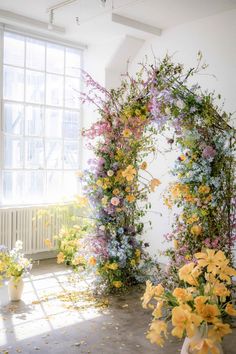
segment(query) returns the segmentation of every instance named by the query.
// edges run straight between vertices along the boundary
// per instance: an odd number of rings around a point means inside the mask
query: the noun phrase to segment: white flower
[[[107,173],[108,176],[110,177],[114,175],[114,172],[112,170],[108,170]]]
[[[166,115],[170,115],[171,114],[171,110],[170,107],[167,106],[165,109],[165,111]]]
[[[98,228],[102,231],[106,230],[105,229],[105,226],[103,225],[102,225]]]
[[[185,105],[183,101],[182,100],[178,100],[176,101],[176,105],[179,109],[183,109]]]
[[[18,250],[24,249],[23,248],[23,242],[21,240],[17,240],[15,244],[15,248]]]

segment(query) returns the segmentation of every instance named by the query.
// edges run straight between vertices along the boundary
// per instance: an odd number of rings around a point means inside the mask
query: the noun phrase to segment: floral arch
[[[174,203],[180,208],[181,214],[176,216],[171,233],[167,238],[174,243],[165,253],[170,259],[168,279],[176,280],[177,268],[192,259],[194,253],[206,247],[224,250],[228,256],[232,257],[231,249],[235,238],[235,195],[234,172],[235,131],[230,125],[230,116],[216,106],[214,93],[203,93],[198,85],[188,86],[188,79],[205,66],[201,64],[200,54],[197,67],[186,72],[181,64],[173,64],[169,57],[165,57],[163,61],[153,66],[142,65],[139,73],[133,78],[127,75],[118,89],[108,91],[92,80],[88,74],[84,72],[84,79],[89,91],[82,94],[82,102],[93,102],[101,117],[83,134],[90,140],[89,145],[96,157],[89,161],[90,166],[85,172],[83,179],[84,188],[95,211],[96,219],[96,229],[89,242],[92,255],[90,261],[96,268],[103,282],[111,289],[122,288],[151,276],[149,271],[154,264],[145,249],[147,245],[142,240],[143,225],[142,218],[151,206],[148,200],[148,194],[156,189],[161,182],[150,175],[146,161],[147,155],[157,153],[156,139],[159,133],[174,131],[174,137],[169,138],[168,143],[177,145],[181,151],[172,172],[176,180],[167,191],[164,202],[170,209]]]

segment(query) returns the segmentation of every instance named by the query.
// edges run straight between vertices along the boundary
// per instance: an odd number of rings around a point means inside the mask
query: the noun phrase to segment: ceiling
[[[189,22],[221,12],[236,8],[236,0],[113,0],[113,12],[140,22],[157,27],[164,30],[174,26]],[[109,41],[126,34],[146,39],[152,35],[143,31],[133,29],[117,23],[113,23],[111,19],[112,7],[112,0],[108,0],[105,7],[101,7],[101,0],[77,0],[77,1],[55,11],[54,17],[55,21],[55,25],[65,27],[66,31],[63,37],[70,40],[87,44],[102,43]],[[38,20],[48,22],[49,16],[47,9],[52,6],[64,0],[0,0],[0,9],[6,10]],[[79,17],[79,26],[76,22],[76,17]],[[12,19],[7,21],[12,23]]]

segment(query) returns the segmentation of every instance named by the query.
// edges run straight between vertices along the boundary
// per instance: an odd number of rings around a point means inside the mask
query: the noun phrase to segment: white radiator
[[[31,207],[8,208],[0,209],[0,245],[2,244],[10,248],[10,249],[14,247],[16,240],[20,240],[23,241],[23,249],[25,254],[34,254],[40,252],[48,251],[48,248],[44,245],[44,240],[47,239],[51,240],[52,244],[54,245],[53,237],[58,233],[62,225],[65,221],[62,216],[56,209],[54,210],[50,209],[50,216],[45,215],[41,212],[49,207],[36,206]]]

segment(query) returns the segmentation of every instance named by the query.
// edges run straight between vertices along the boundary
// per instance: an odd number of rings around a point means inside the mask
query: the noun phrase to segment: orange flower
[[[218,320],[218,316],[220,316],[220,312],[218,306],[214,304],[202,304],[202,306],[199,306],[197,311],[198,313],[203,319],[204,320],[210,323],[213,323],[217,321]]]
[[[167,339],[167,325],[164,321],[156,320],[154,321],[153,321],[150,327],[150,329],[147,335],[147,337],[153,345],[153,343],[155,343],[160,346],[163,347],[164,343],[164,339],[162,335],[162,332]]]
[[[236,316],[236,310],[231,303],[228,303],[225,309],[225,312],[231,316]]]
[[[195,267],[195,263],[191,262],[179,269],[179,272],[178,272],[180,280],[182,280],[190,284],[190,285],[197,286],[198,284],[198,280],[197,282],[198,277],[201,273],[201,269],[200,271],[199,267]]]
[[[201,185],[198,189],[198,192],[201,194],[208,194],[210,191],[210,187],[205,185]]]
[[[177,306],[173,308],[172,313],[172,323],[174,327],[172,331],[172,335],[178,337],[178,338],[182,338],[186,330],[187,336],[191,338],[195,334],[197,326],[199,326],[201,319],[200,317],[191,312],[191,307],[185,304],[183,305]]]
[[[140,167],[142,170],[146,170],[147,168],[147,162],[144,161],[144,163],[143,161]]]
[[[207,267],[207,271],[210,272],[217,272],[220,266],[226,259],[224,253],[221,251],[217,251],[210,249],[206,249],[206,251],[204,252],[200,252],[195,254],[194,256],[198,259],[198,263],[200,267]]]
[[[156,188],[157,187],[162,183],[157,179],[155,178],[151,180],[150,185],[151,191],[154,192]]]
[[[161,318],[162,316],[162,310],[164,302],[165,301],[161,301],[157,303],[156,307],[153,312],[152,315],[157,319]]]
[[[209,329],[208,335],[212,340],[220,342],[222,339],[222,337],[228,334],[232,333],[232,331],[229,324],[225,324],[219,321],[215,323],[214,323],[213,327]]]
[[[114,287],[119,288],[121,288],[123,284],[122,283],[121,281],[113,281],[113,283],[112,283]]]
[[[60,264],[64,262],[65,258],[64,254],[62,253],[64,252],[59,252],[57,256],[57,263]]]
[[[92,256],[92,257],[89,258],[88,263],[88,264],[92,266],[96,265],[96,258]]]
[[[205,339],[201,339],[198,341],[192,341],[190,344],[191,350],[198,353],[199,354],[209,354],[207,353],[216,354],[220,354],[220,352],[218,348],[216,346],[213,340],[212,340],[208,338],[203,338]]]
[[[192,296],[186,289],[182,288],[175,288],[173,292],[173,294],[177,299],[180,302],[184,302],[191,301],[193,299]]]
[[[126,196],[126,200],[130,203],[133,203],[136,199],[134,195],[131,194]]]
[[[118,194],[119,196],[120,190],[117,188],[116,188],[113,190],[113,194],[117,196]]]

